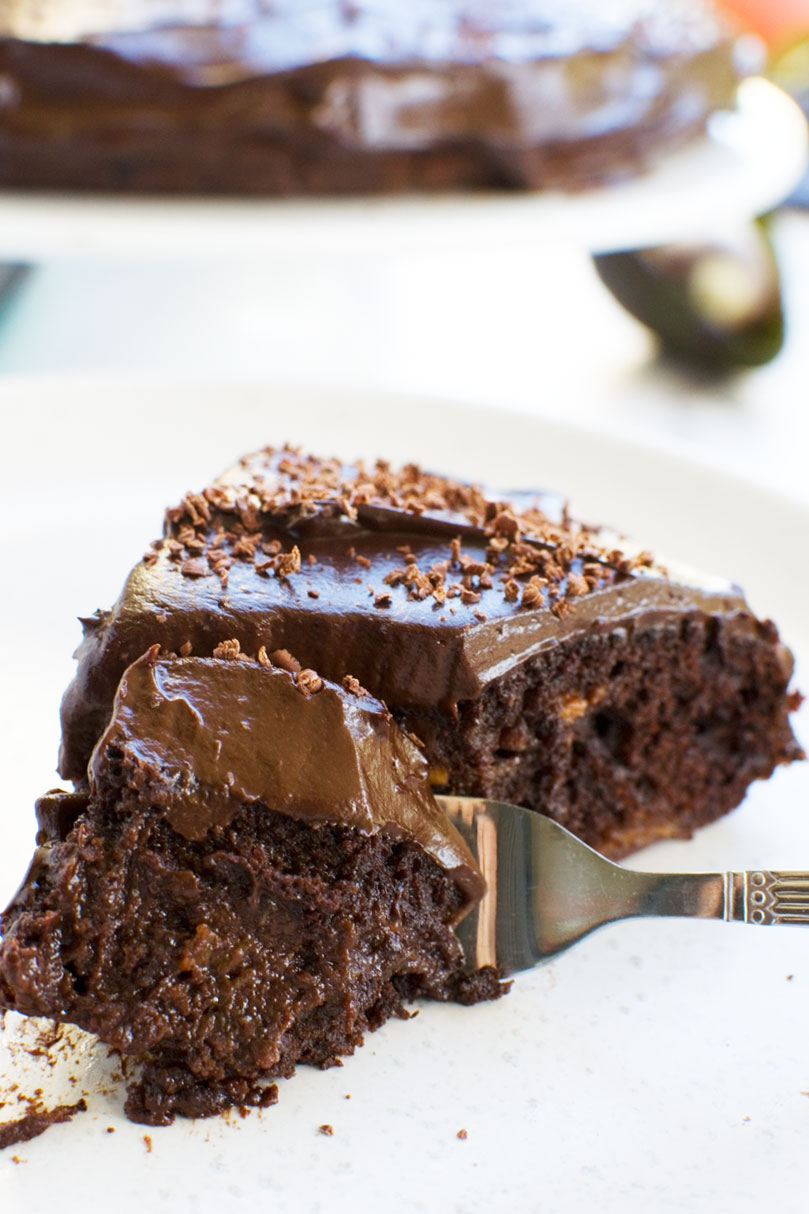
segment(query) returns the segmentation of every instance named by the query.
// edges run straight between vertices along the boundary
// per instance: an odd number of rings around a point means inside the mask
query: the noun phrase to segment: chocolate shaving
[[[277,649],[270,654],[270,659],[274,665],[290,673],[300,673],[302,669],[301,664],[285,649]]]
[[[214,649],[212,656],[217,659],[236,660],[243,659],[246,655],[241,654],[240,642],[236,639],[231,639],[220,642]]]
[[[299,572],[301,568],[301,555],[298,547],[295,545],[289,553],[281,553],[275,558],[276,564],[276,571],[279,578],[287,578],[293,573]]]
[[[342,686],[351,694],[359,698],[365,697],[369,695],[368,691],[364,688],[354,676],[346,675],[342,681]]]
[[[181,566],[181,572],[184,577],[201,578],[207,576],[210,572],[207,562],[199,558],[189,558],[184,561]]]
[[[566,588],[566,592],[569,597],[575,597],[584,595],[588,593],[590,589],[588,582],[584,577],[575,573],[569,573],[567,579]]]
[[[303,669],[297,675],[296,684],[299,690],[307,697],[316,694],[321,691],[324,685],[323,680],[314,670],[308,669]]]

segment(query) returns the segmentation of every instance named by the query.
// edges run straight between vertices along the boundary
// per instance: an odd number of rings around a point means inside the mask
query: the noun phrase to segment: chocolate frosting
[[[306,665],[336,682],[351,674],[393,709],[451,712],[513,666],[577,633],[698,612],[721,615],[743,630],[757,626],[738,588],[691,574],[673,574],[604,531],[595,531],[567,517],[561,499],[551,494],[524,495],[511,502],[410,466],[396,473],[384,463],[365,469],[269,449],[244,459],[201,494],[189,494],[167,517],[165,534],[133,570],[114,609],[86,620],[77,673],[62,705],[63,743],[59,769],[65,777],[82,781],[89,754],[108,720],[118,683],[126,667],[156,643],[173,652],[210,656],[221,642],[236,637],[244,653],[287,649]]]
[[[672,137],[698,129],[712,110],[732,102],[739,69],[728,29],[705,2],[681,0],[663,5],[653,0],[501,0],[496,5],[478,0],[323,0],[307,3],[296,0],[87,0],[83,3],[6,4],[0,18],[0,32],[8,41],[9,56],[1,57],[0,115],[13,131],[23,118],[22,133],[42,122],[58,140],[82,130],[85,140],[109,140],[111,130],[129,130],[125,111],[131,111],[133,136],[158,127],[164,134],[195,130],[199,120],[213,133],[224,123],[256,152],[260,141],[301,141],[304,162],[317,148],[408,153],[471,144],[504,158],[541,146],[598,140],[611,133],[645,129],[651,135]],[[136,140],[126,156],[156,155]],[[531,174],[530,167],[511,163],[510,172]]]
[[[483,895],[483,882],[470,852],[431,795],[426,762],[414,744],[401,731],[383,705],[359,688],[355,693],[317,678],[312,672],[292,673],[239,655],[228,658],[159,658],[157,645],[129,667],[121,679],[109,725],[98,742],[89,765],[90,791],[123,784],[124,791],[164,811],[171,827],[188,839],[201,840],[210,828],[225,826],[244,803],[259,802],[270,810],[316,825],[326,823],[354,827],[367,834],[380,830],[415,842],[454,878],[471,902]]]

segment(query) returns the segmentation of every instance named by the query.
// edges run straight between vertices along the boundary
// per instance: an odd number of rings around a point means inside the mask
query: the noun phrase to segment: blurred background
[[[403,218],[412,238],[401,240],[395,208],[368,242],[323,210],[313,226],[264,247],[256,213],[223,200],[218,219],[171,201],[153,211],[145,199],[82,201],[7,191],[0,195],[0,246],[6,291],[0,303],[0,392],[11,376],[148,375],[402,392],[517,409],[635,438],[667,443],[808,501],[809,249],[809,183],[799,180],[804,150],[792,124],[773,123],[765,155],[754,148],[733,187],[722,188],[721,167],[709,166],[700,186],[693,164],[669,197],[666,185],[641,184],[636,194],[608,186],[601,209],[556,199],[512,229],[509,214],[478,212],[466,239],[421,214]],[[724,7],[765,45],[767,75],[802,103],[809,95],[809,0],[723,0]],[[670,226],[673,244],[650,253],[632,246],[651,214],[661,237]],[[698,221],[683,222],[692,184]],[[769,198],[766,219],[752,213],[759,197]],[[161,231],[163,221],[177,233],[176,249]],[[566,230],[564,217],[582,213]]]
[[[248,199],[65,190],[14,180],[15,137],[29,141],[21,164],[36,173],[53,149],[30,134],[46,111],[58,142],[86,101],[92,45],[68,63],[62,98],[47,71],[29,113],[14,77],[28,47],[7,32],[23,20],[35,59],[49,21],[69,48],[73,17],[270,8],[270,0],[0,0],[0,432],[6,473],[0,732],[9,810],[0,851],[0,883],[10,892],[30,855],[34,798],[57,779],[58,699],[74,671],[77,616],[109,603],[168,500],[203,483],[260,435],[269,442],[317,434],[324,454],[351,455],[384,435],[391,456],[405,452],[441,470],[488,476],[503,489],[558,480],[588,518],[609,518],[681,558],[739,580],[805,662],[808,580],[802,557],[809,507],[809,179],[804,108],[809,97],[809,0],[722,0],[757,74],[739,92],[738,108],[709,122],[708,137],[664,153],[647,173],[565,193],[489,191],[445,199]],[[284,1185],[301,1182],[303,1197],[292,1208],[312,1209],[312,1192],[327,1194],[321,1209],[333,1209],[336,1177],[354,1209],[388,1209],[412,1174],[418,1196],[449,1182],[444,1208],[757,1211],[764,1192],[780,1211],[804,1210],[807,1075],[805,953],[789,940],[703,948],[695,936],[639,938],[605,953],[595,1000],[584,951],[565,970],[536,975],[537,1002],[512,1027],[485,1029],[468,1046],[467,1086],[439,1091],[442,1037],[421,1056],[431,1080],[371,1045],[352,1062],[351,1089],[363,1140],[311,1135],[316,1084],[338,1081],[300,1075],[294,1081],[309,1137],[329,1151],[295,1166],[293,1093],[284,1093],[284,1120],[251,1139],[249,1124],[220,1149],[207,1135],[161,1156],[156,1138],[153,1186],[164,1186],[169,1158],[200,1207],[244,1198],[259,1159],[273,1168],[273,1202]],[[805,763],[759,785],[739,812],[693,840],[663,844],[648,868],[750,868],[764,858],[809,868]],[[133,1155],[100,1151],[93,1139],[92,1168],[66,1135],[63,1166],[17,1169],[14,1210],[47,1208],[24,1195],[58,1177],[60,1204],[141,1182],[143,1142],[133,1138]],[[569,4],[599,17],[643,2],[664,23],[670,0],[546,0],[561,15]],[[449,1166],[441,1145],[446,1097],[464,1114],[451,1124],[450,1144],[483,1152]],[[496,1132],[456,1142],[455,1129],[482,1100]],[[380,1197],[372,1206],[354,1191],[361,1174],[381,1175]],[[393,1119],[415,1112],[422,1138],[389,1132]],[[192,1208],[161,1187],[149,1209]],[[497,1099],[523,1100],[523,1114],[499,1118]],[[545,1050],[533,1069],[521,1054],[521,1040]],[[300,11],[332,10],[339,4],[300,0]],[[113,66],[110,88],[136,78]],[[492,0],[491,11],[519,7],[519,0]]]

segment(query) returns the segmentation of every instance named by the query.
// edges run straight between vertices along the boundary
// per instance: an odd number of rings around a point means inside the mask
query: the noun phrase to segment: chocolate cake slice
[[[63,701],[61,775],[81,783],[92,749],[106,726],[122,671],[154,642],[173,652],[210,655],[223,640],[236,637],[244,651],[286,649],[327,678],[357,677],[425,747],[435,790],[500,798],[549,813],[600,850],[617,857],[657,838],[687,834],[738,804],[748,784],[801,754],[789,727],[791,659],[770,622],[756,619],[737,587],[688,572],[667,570],[614,535],[576,522],[552,493],[506,500],[414,467],[348,466],[291,451],[267,449],[244,459],[200,494],[189,493],[167,516],[165,533],[134,568],[115,607],[86,621],[77,674]]]
[[[303,1061],[328,1066],[416,996],[472,1002],[502,992],[494,971],[466,974],[453,927],[483,889],[474,861],[432,798],[431,788],[507,799],[551,815],[614,857],[662,836],[683,835],[737,805],[750,781],[801,755],[789,727],[791,659],[770,622],[757,620],[735,587],[669,569],[605,531],[576,522],[553,494],[494,495],[415,467],[353,466],[268,447],[167,512],[164,532],[133,570],[115,607],[86,621],[77,674],[63,701],[62,773],[76,788],[40,800],[38,849],[24,883],[1,920],[0,1007],[78,1023],[139,1065],[126,1108],[131,1117],[152,1123],[275,1099],[271,1081]]]
[[[0,5],[0,184],[30,187],[267,195],[387,193],[406,191],[579,187],[624,177],[703,129],[710,113],[733,104],[740,72],[737,39],[707,0],[479,0],[116,0],[31,0]]]
[[[228,1106],[273,1103],[277,1090],[266,1081],[291,1074],[299,1061],[328,1067],[416,996],[472,1002],[501,993],[497,975],[489,969],[467,976],[453,926],[484,889],[475,861],[430,794],[425,761],[380,705],[354,681],[338,688],[280,655],[290,670],[274,668],[264,649],[248,659],[233,640],[208,658],[159,656],[157,644],[123,673],[108,726],[93,752],[86,786],[78,793],[54,793],[40,799],[38,847],[28,875],[2,919],[0,1007],[78,1024],[139,1065],[125,1108],[132,1119],[165,1124],[176,1114],[206,1116]]]

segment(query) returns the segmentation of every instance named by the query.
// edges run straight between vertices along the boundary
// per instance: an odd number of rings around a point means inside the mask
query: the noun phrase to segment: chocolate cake
[[[283,195],[503,188],[577,187],[622,176],[703,129],[710,112],[733,104],[739,69],[735,40],[706,0],[565,0],[406,0],[82,0],[9,0],[0,7],[0,184],[78,189]]]
[[[264,649],[246,659],[234,640],[206,658],[159,656],[157,644],[123,673],[109,724],[99,740],[81,792],[49,794],[38,802],[39,843],[29,874],[2,919],[0,1006],[78,1024],[139,1065],[125,1108],[132,1119],[165,1124],[176,1114],[206,1116],[228,1106],[274,1103],[277,1089],[266,1081],[292,1072],[299,1061],[328,1067],[416,996],[472,1002],[501,993],[493,970],[464,975],[462,951],[451,928],[484,889],[474,860],[430,793],[425,761],[383,708],[353,680],[339,688],[280,654],[288,670],[275,667]]]
[[[115,607],[86,620],[76,676],[63,701],[61,771],[76,791],[51,793],[38,803],[39,844],[31,869],[2,920],[0,1006],[81,1024],[139,1065],[126,1107],[131,1117],[152,1123],[275,1099],[270,1081],[303,1061],[327,1066],[415,996],[473,1002],[502,992],[494,971],[468,973],[452,928],[483,890],[474,862],[432,797],[430,789],[497,797],[546,812],[613,857],[660,837],[685,834],[736,805],[750,781],[801,755],[789,726],[791,660],[771,622],[757,620],[736,587],[669,570],[608,532],[576,522],[553,494],[496,495],[416,468],[353,465],[270,448],[246,457],[201,493],[189,493],[166,514],[165,530],[134,568]]]
[[[122,671],[156,641],[173,652],[209,655],[224,640],[237,637],[244,652],[284,649],[335,682],[352,675],[386,704],[402,727],[422,741],[435,790],[495,797],[548,812],[599,849],[617,857],[659,837],[685,834],[738,804],[749,782],[799,753],[788,725],[790,658],[771,623],[756,620],[738,588],[689,573],[668,571],[614,536],[571,520],[560,497],[543,493],[505,502],[478,489],[408,467],[349,467],[286,450],[266,450],[245,458],[201,494],[189,494],[167,516],[165,533],[134,568],[114,609],[85,620],[76,678],[63,699],[61,775],[81,783],[94,745],[106,726]]]

